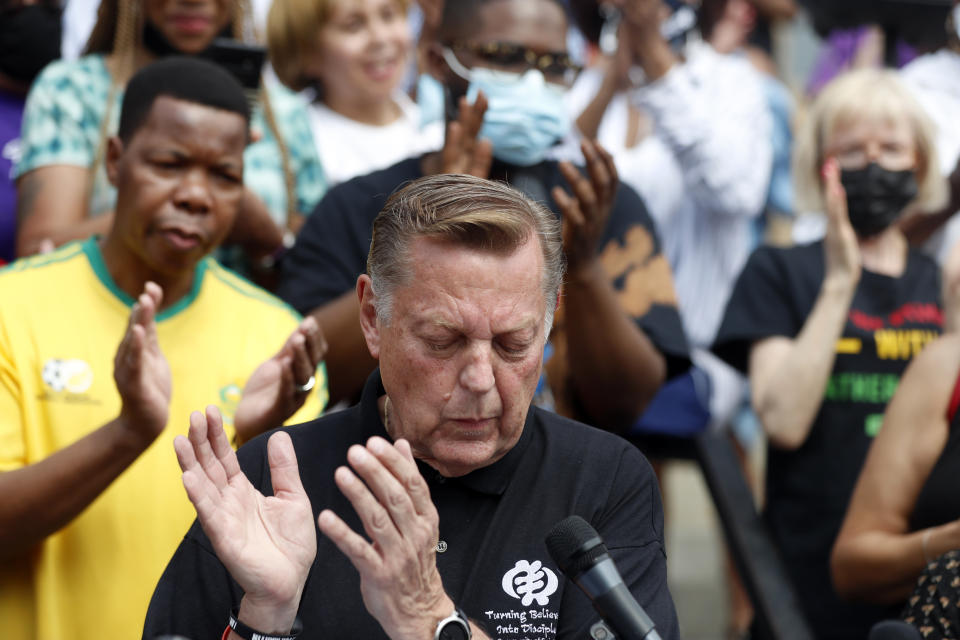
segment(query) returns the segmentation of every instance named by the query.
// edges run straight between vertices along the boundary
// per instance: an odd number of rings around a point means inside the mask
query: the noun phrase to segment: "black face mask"
[[[56,7],[41,5],[29,5],[0,11],[0,72],[21,83],[28,86],[46,65],[60,57],[62,27],[61,22],[61,10]]]
[[[143,27],[143,44],[145,48],[158,58],[181,54],[167,39],[160,30],[155,27],[149,19],[145,19]]]
[[[914,170],[890,171],[871,161],[864,169],[841,171],[841,182],[846,192],[849,219],[856,233],[862,237],[873,236],[888,228],[900,215],[908,203],[917,196],[918,188]]]

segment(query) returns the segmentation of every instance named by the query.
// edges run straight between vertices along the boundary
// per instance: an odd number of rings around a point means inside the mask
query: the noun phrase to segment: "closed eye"
[[[461,338],[457,336],[449,336],[441,338],[437,337],[433,338],[425,337],[423,339],[429,351],[436,353],[443,353],[452,351],[460,342]]]
[[[505,341],[497,341],[496,346],[498,350],[507,358],[520,358],[524,356],[528,353],[531,342],[522,342],[507,340]]]
[[[162,159],[160,160],[154,160],[153,165],[159,168],[164,169],[175,169],[181,167],[183,163],[178,159]]]
[[[235,173],[230,170],[224,169],[224,170],[215,171],[215,175],[219,178],[223,180],[234,184],[238,184],[242,182],[242,176]]]

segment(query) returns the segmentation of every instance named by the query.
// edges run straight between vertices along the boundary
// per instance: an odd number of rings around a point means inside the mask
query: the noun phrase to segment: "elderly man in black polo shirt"
[[[177,633],[194,639],[270,637],[396,639],[468,638],[460,623],[467,620],[474,638],[527,639],[586,638],[597,616],[584,594],[565,578],[549,557],[543,539],[554,523],[573,513],[582,516],[600,532],[632,593],[650,614],[663,638],[678,638],[676,615],[667,587],[660,495],[651,467],[637,450],[619,438],[531,406],[563,273],[563,253],[557,216],[507,185],[462,175],[438,175],[417,180],[393,196],[376,219],[367,272],[357,280],[361,330],[379,368],[367,381],[358,406],[252,441],[235,455],[225,440],[215,408],[191,417],[190,437],[175,442],[184,484],[199,516],[159,582],[150,606],[144,637]]]

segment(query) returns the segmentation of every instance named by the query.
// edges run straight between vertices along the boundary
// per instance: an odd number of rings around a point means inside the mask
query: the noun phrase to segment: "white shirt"
[[[615,95],[598,129],[598,140],[613,154],[621,179],[640,193],[659,228],[665,253],[672,267],[683,325],[694,347],[708,349],[716,333],[732,287],[754,244],[752,222],[762,213],[767,194],[772,163],[771,120],[759,74],[744,57],[718,54],[707,43],[695,42],[687,46],[685,63],[675,65],[665,76],[628,94]],[[632,148],[625,148],[628,99],[643,110],[654,122],[654,132]],[[580,114],[601,84],[601,72],[586,70],[567,97],[573,118]]]
[[[353,177],[388,167],[406,158],[442,148],[443,142],[443,122],[435,122],[421,126],[419,110],[406,94],[399,92],[393,97],[403,115],[391,124],[380,126],[360,123],[334,111],[321,102],[315,100],[310,107],[310,120],[316,147],[329,187]]]
[[[960,54],[950,50],[944,49],[917,58],[901,70],[901,76],[936,126],[937,153],[941,172],[946,176],[952,172],[960,157]],[[960,238],[960,217],[954,215],[941,233],[936,234],[927,245],[927,249],[933,253],[942,264],[950,250]]]
[[[693,361],[709,375],[712,387],[709,400],[712,426],[724,426],[742,400],[745,387],[744,378],[709,352],[735,281],[755,243],[753,222],[764,210],[773,160],[772,122],[760,75],[744,57],[719,54],[702,41],[692,41],[685,49],[685,60],[657,81],[613,98],[598,128],[598,140],[613,154],[621,179],[635,189],[644,200],[659,229],[665,253],[671,265],[684,328],[691,343]],[[572,118],[576,118],[594,96],[603,78],[596,70],[586,70],[566,97]],[[654,131],[633,148],[625,148],[629,100],[654,120]],[[576,141],[568,141],[559,154],[567,156]]]

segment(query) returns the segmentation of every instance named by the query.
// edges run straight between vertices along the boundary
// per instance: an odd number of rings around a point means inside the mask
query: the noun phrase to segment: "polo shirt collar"
[[[457,478],[447,478],[425,463],[417,459],[418,468],[429,484],[457,483],[477,492],[492,495],[500,495],[504,493],[522,460],[526,449],[529,445],[533,433],[534,409],[532,405],[528,410],[523,430],[517,444],[505,455],[494,463]],[[370,376],[364,386],[360,402],[361,419],[366,434],[365,439],[376,435],[392,440],[385,429],[379,414],[378,401],[379,397],[385,394],[378,368]]]
[[[101,236],[94,235],[82,242],[81,246],[97,278],[110,294],[128,308],[132,308],[137,301],[119,287],[110,273],[103,258],[100,244]],[[193,280],[190,291],[174,304],[156,314],[155,321],[160,322],[176,315],[190,306],[197,298],[201,290],[204,277],[209,265],[210,257],[205,255],[195,266]]]
[[[366,444],[366,440],[373,436],[379,436],[392,441],[386,431],[380,416],[378,404],[379,397],[385,394],[378,367],[368,378],[361,393],[360,406],[361,422],[365,435],[360,444]]]

